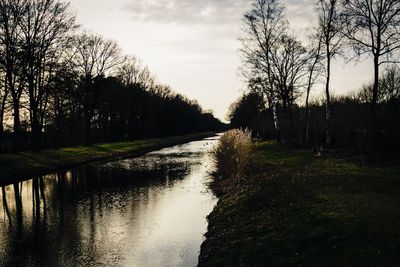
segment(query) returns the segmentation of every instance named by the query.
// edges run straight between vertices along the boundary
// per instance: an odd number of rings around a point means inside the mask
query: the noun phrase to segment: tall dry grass
[[[252,136],[250,131],[246,129],[247,130],[231,130],[223,134],[219,142],[211,151],[211,156],[215,165],[216,169],[216,177],[223,178],[238,178],[243,176],[245,169],[251,158],[252,153],[253,149]]]

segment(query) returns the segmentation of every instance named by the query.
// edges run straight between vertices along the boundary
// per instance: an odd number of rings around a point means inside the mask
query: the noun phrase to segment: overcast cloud
[[[251,1],[249,0],[185,0],[133,0],[125,5],[126,10],[132,13],[132,18],[136,20],[167,23],[182,23],[187,24],[200,23],[204,25],[208,24],[217,25],[235,23],[240,20],[242,12],[248,9]]]

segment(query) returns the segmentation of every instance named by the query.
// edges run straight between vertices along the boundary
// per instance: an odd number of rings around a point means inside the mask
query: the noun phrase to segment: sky
[[[246,85],[240,74],[239,69],[241,62],[239,50],[241,45],[238,39],[243,35],[241,29],[241,22],[243,14],[250,9],[252,0],[70,0],[72,9],[77,14],[77,21],[83,29],[99,33],[106,37],[118,41],[125,54],[137,56],[146,64],[161,83],[169,85],[176,91],[192,99],[196,99],[205,110],[213,110],[216,117],[225,120],[229,106],[246,90]],[[368,59],[358,64],[348,63],[341,59],[337,59],[333,64],[332,91],[336,95],[360,88],[362,84],[369,82],[373,72],[372,65]],[[282,1],[287,7],[287,16],[292,28],[299,38],[306,41],[306,35],[314,20],[315,14],[311,0],[288,0]],[[317,85],[312,94],[317,97],[322,96],[322,85]]]

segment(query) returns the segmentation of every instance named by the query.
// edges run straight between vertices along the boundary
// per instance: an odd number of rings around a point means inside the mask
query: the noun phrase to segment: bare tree
[[[308,74],[308,66],[309,56],[305,47],[293,36],[284,34],[271,51],[272,65],[272,73],[275,87],[277,91],[278,100],[282,107],[284,119],[286,120],[286,134],[285,139],[291,143],[295,140],[294,135],[293,111],[295,103],[302,94],[306,83],[305,79]]]
[[[310,110],[309,105],[311,90],[315,84],[315,83],[320,76],[323,70],[321,64],[323,60],[322,49],[322,35],[317,30],[316,34],[310,36],[311,40],[315,41],[308,50],[308,75],[306,89],[305,109],[304,124],[304,128],[303,145],[306,146],[308,145],[309,135]]]
[[[87,77],[91,79],[97,76],[105,76],[109,74],[126,60],[121,55],[121,50],[117,42],[113,40],[104,39],[101,35],[93,34],[85,32],[74,38],[74,53],[73,61],[77,69],[83,77]]]
[[[90,145],[91,124],[94,114],[94,107],[96,103],[96,97],[93,82],[96,77],[108,75],[124,62],[126,60],[121,55],[121,49],[115,41],[111,40],[105,40],[102,36],[85,32],[74,39],[73,62],[82,78],[82,86],[84,90],[83,103],[85,126],[85,144]]]
[[[391,65],[380,75],[379,82],[379,89],[377,102],[380,103],[387,104],[394,103],[400,99],[400,71],[397,65]],[[363,85],[361,89],[358,93],[358,98],[364,103],[372,103],[374,92],[374,83],[369,83],[364,85]]]
[[[23,58],[26,70],[27,92],[29,103],[30,122],[33,148],[37,151],[41,146],[41,138],[44,120],[47,110],[50,91],[49,88],[49,82],[54,74],[56,67],[61,59],[63,45],[68,35],[75,27],[75,17],[69,11],[69,4],[64,3],[57,0],[29,0],[26,5],[25,12],[21,25],[23,50]]]
[[[243,27],[246,37],[241,40],[243,48],[241,49],[247,70],[247,77],[250,82],[258,81],[260,84],[256,87],[260,89],[265,98],[270,100],[269,102],[272,109],[275,130],[279,135],[279,122],[277,114],[277,101],[274,77],[272,70],[272,57],[271,52],[273,48],[285,32],[287,27],[287,22],[284,13],[284,8],[280,2],[276,0],[257,0],[252,4],[252,9],[244,16]]]
[[[0,0],[0,44],[2,51],[0,62],[5,73],[5,80],[4,85],[7,91],[11,96],[12,100],[13,114],[13,150],[16,151],[19,149],[20,130],[21,126],[20,116],[21,98],[25,82],[24,76],[25,70],[23,64],[21,64],[21,22],[25,14],[27,0]]]
[[[379,88],[379,93],[378,102],[385,103],[390,103],[399,99],[400,99],[400,71],[398,67],[399,66],[391,66],[387,68],[387,69],[380,79]]]
[[[325,87],[326,99],[326,137],[325,141],[327,146],[331,145],[330,125],[331,123],[331,105],[330,92],[331,70],[331,62],[333,58],[337,55],[341,48],[342,44],[343,37],[342,30],[342,24],[341,15],[339,11],[339,4],[338,0],[317,0],[316,6],[318,14],[318,28],[322,39],[322,43],[324,51],[324,56],[326,60],[326,83]]]
[[[278,40],[271,52],[272,73],[275,86],[278,90],[279,97],[281,101],[285,117],[291,119],[293,105],[301,94],[300,90],[304,85],[303,77],[304,79],[308,72],[307,68],[308,58],[307,50],[295,37],[287,35],[282,35],[280,40]]]
[[[397,61],[392,58],[393,53],[397,51],[400,47],[400,1],[396,0],[343,0],[344,9],[343,18],[346,23],[345,34],[350,41],[357,56],[361,56],[365,54],[369,54],[373,57],[374,73],[374,79],[371,106],[371,114],[372,120],[375,120],[376,114],[376,107],[379,97],[379,80],[380,66],[383,64]]]
[[[144,67],[142,61],[133,56],[129,56],[131,57],[127,57],[124,63],[118,67],[117,75],[125,85],[134,85],[139,86],[146,90],[148,90],[154,83],[154,79],[150,73],[149,68],[145,66]]]
[[[49,90],[49,118],[54,127],[55,133],[54,140],[56,149],[63,145],[61,141],[64,134],[65,137],[65,132],[63,133],[64,129],[68,128],[68,118],[75,117],[75,115],[79,109],[79,104],[76,100],[76,90],[78,82],[78,76],[76,72],[67,61],[63,61],[54,67],[54,74],[50,79],[48,84]],[[64,60],[68,60],[68,58],[64,58]]]

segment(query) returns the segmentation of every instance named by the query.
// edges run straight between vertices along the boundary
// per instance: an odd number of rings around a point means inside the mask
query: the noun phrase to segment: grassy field
[[[246,177],[239,181],[226,179],[220,182],[216,182],[211,186],[221,195],[217,206],[209,217],[209,226],[207,240],[203,243],[200,258],[200,266],[400,266],[400,166],[393,164],[387,165],[381,164],[367,165],[338,157],[314,157],[310,152],[287,150],[276,144],[266,142],[257,144],[255,157]]]
[[[207,137],[214,134],[210,133],[202,133],[193,135],[172,137],[157,139],[151,139],[128,142],[101,144],[84,147],[65,148],[57,150],[52,149],[39,152],[23,152],[15,154],[6,154],[0,155],[0,185],[8,184],[17,181],[25,179],[35,175],[44,174],[56,170],[75,166],[96,161],[131,155],[138,155],[165,147]]]

